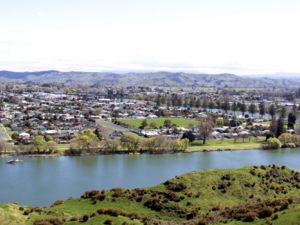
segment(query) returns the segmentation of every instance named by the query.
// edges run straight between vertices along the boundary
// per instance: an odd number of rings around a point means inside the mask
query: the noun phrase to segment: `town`
[[[265,148],[296,147],[300,144],[298,135],[297,117],[299,113],[299,89],[246,89],[242,90],[230,88],[188,88],[136,87],[92,86],[86,87],[57,85],[7,84],[1,86],[0,99],[0,120],[1,124],[0,135],[3,137],[0,144],[1,153],[34,154],[75,154],[106,153],[126,153],[149,152],[154,153],[183,151],[187,152],[196,151],[248,149]]]

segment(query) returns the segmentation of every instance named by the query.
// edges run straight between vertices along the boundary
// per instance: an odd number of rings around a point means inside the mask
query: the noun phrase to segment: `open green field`
[[[258,224],[288,225],[299,224],[300,216],[300,173],[281,166],[251,166],[239,169],[211,170],[194,172],[176,177],[164,183],[154,187],[141,189],[128,189],[116,188],[111,190],[86,192],[78,199],[69,199],[65,201],[58,201],[51,207],[46,208],[36,207],[22,207],[16,204],[0,204],[0,217],[1,225],[60,225],[64,224],[68,225],[83,224],[89,225],[104,224],[143,224],[150,225],[157,224],[180,225],[201,224],[205,225],[212,224],[218,225],[225,224],[237,225]]]
[[[152,118],[146,119],[148,126],[145,128],[149,128],[149,126],[151,123],[155,123],[158,128],[160,127],[164,127],[164,121],[168,119],[169,120],[170,120],[172,124],[176,124],[178,127],[182,127],[187,128],[191,125],[195,125],[199,122],[197,120],[188,118],[172,117],[161,117],[159,118]],[[142,122],[145,119],[124,119],[122,118],[117,120],[128,125],[135,128],[139,128],[140,127]]]
[[[187,150],[188,152],[199,151],[204,151],[225,150],[238,150],[257,149],[262,148],[262,144],[265,139],[265,137],[258,137],[258,139],[256,139],[252,137],[249,141],[248,137],[244,142],[242,139],[233,140],[235,139],[227,139],[221,140],[211,139],[207,141],[205,145],[202,145],[202,142],[191,143]]]

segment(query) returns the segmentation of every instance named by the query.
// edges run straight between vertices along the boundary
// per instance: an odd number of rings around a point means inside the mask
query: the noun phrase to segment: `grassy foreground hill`
[[[118,224],[122,225],[129,224],[164,224],[168,225],[179,224],[203,225],[210,224],[300,224],[300,173],[282,166],[269,165],[257,167],[255,166],[232,170],[213,170],[194,172],[176,177],[164,183],[154,187],[141,189],[125,189],[117,188],[106,191],[90,191],[85,193],[78,199],[69,199],[65,201],[60,200],[56,202],[49,208],[25,207],[14,204],[0,204],[0,218],[1,224],[59,225],[64,224],[70,225],[79,224],[93,225],[100,224]]]

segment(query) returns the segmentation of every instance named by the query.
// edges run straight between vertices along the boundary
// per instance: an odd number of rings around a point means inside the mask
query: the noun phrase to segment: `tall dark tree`
[[[195,139],[196,138],[192,131],[187,131],[183,133],[182,138],[183,139],[187,139],[191,142],[193,142]]]
[[[274,118],[276,114],[276,109],[274,104],[271,104],[269,108],[269,114],[270,114],[272,118]]]
[[[253,117],[253,113],[254,115],[257,111],[257,107],[256,104],[252,102],[249,107],[249,111],[252,115]]]
[[[277,130],[276,137],[278,137],[282,134],[286,132],[284,125],[284,120],[281,116],[277,121]]]
[[[245,113],[247,110],[247,105],[243,102],[242,104],[241,102],[239,108],[242,113],[242,115],[245,115]]]
[[[146,128],[148,125],[148,123],[146,119],[144,119],[141,123],[140,127],[138,128],[142,129]]]
[[[261,116],[262,118],[265,114],[265,105],[263,102],[259,104],[259,113]]]
[[[290,129],[294,129],[294,125],[295,125],[297,119],[295,114],[291,112],[290,112],[288,116],[288,128]]]
[[[231,110],[235,113],[238,109],[238,106],[236,102],[233,102],[231,106]]]
[[[227,114],[228,110],[230,110],[230,104],[227,98],[226,98],[222,105],[222,108]]]
[[[157,106],[160,106],[161,104],[161,97],[162,96],[158,95],[157,94],[156,99],[155,101]]]
[[[195,106],[196,108],[200,108],[201,104],[201,102],[199,98],[198,97],[195,103]]]

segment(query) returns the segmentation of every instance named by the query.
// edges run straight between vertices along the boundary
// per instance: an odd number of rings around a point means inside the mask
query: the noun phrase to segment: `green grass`
[[[3,225],[24,225],[25,223],[26,218],[22,215],[22,214],[23,213],[18,210],[19,206],[14,204],[0,204],[0,224]]]
[[[187,150],[188,152],[199,151],[204,151],[225,150],[238,150],[257,149],[262,148],[262,142],[266,139],[263,137],[259,137],[258,139],[252,138],[249,141],[248,137],[244,142],[242,139],[233,140],[235,139],[228,139],[220,140],[212,139],[207,141],[205,145],[202,145],[202,142],[196,142],[200,144],[198,145],[199,144],[193,146],[193,143],[191,143],[191,147],[190,145]]]
[[[59,144],[57,145],[58,147],[58,151],[63,153],[65,151],[70,149],[70,144]]]
[[[109,219],[114,224],[129,224],[140,225],[145,221],[149,224],[155,224],[154,220],[164,224],[177,225],[186,223],[189,214],[193,213],[194,217],[189,224],[202,224],[198,221],[206,221],[209,217],[210,224],[224,224],[221,220],[231,225],[254,224],[267,224],[270,220],[274,225],[299,224],[300,218],[300,203],[299,199],[300,193],[300,181],[296,172],[286,168],[277,166],[268,166],[256,167],[251,166],[238,169],[212,170],[194,172],[175,177],[169,181],[169,186],[165,183],[154,187],[142,189],[122,189],[99,192],[77,199],[68,199],[63,203],[54,207],[35,210],[28,215],[24,215],[24,210],[20,210],[19,206],[14,204],[0,204],[0,218],[1,224],[23,225],[29,225],[38,220],[52,219],[56,218],[68,225],[83,224],[91,225],[102,224]],[[288,198],[294,200],[288,203],[288,207],[280,209],[281,205],[268,206],[272,215],[264,218],[258,218],[261,209],[265,209],[270,201],[287,202]],[[250,224],[242,221],[244,215],[249,212],[257,213]],[[157,210],[151,206],[147,206],[146,201],[157,199],[158,205],[162,207]],[[83,215],[88,215],[88,222],[79,222]],[[92,200],[93,196],[101,196],[106,196],[101,200]],[[228,214],[231,209],[233,213]],[[101,213],[97,213],[100,208]],[[275,214],[278,218],[274,219]]]
[[[172,125],[173,124],[175,124],[179,127],[182,127],[187,128],[191,125],[195,125],[199,122],[197,120],[188,118],[174,117],[161,117],[159,118],[152,118],[146,119],[148,124],[147,128],[149,129],[149,125],[152,123],[155,123],[158,128],[160,127],[164,127],[164,122],[166,119],[171,120]],[[145,119],[119,119],[117,120],[128,125],[135,128],[139,128],[140,127],[142,122]]]

